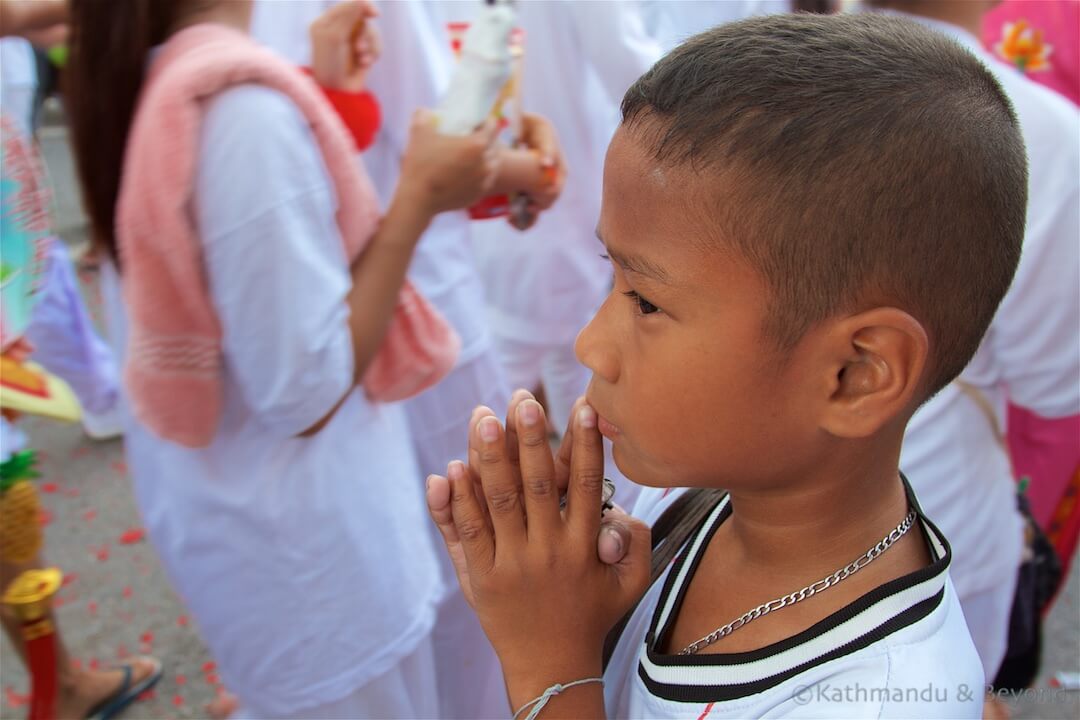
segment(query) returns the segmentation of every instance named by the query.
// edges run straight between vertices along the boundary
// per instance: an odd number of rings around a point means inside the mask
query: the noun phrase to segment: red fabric
[[[53,720],[57,717],[56,708],[59,687],[58,683],[57,650],[55,632],[51,631],[41,636],[26,641],[27,660],[32,681],[31,702],[28,716],[29,720]],[[28,632],[32,627],[41,623],[49,623],[48,618],[25,624],[23,629]]]
[[[1010,405],[1008,417],[1008,442],[1016,475],[1020,478],[1026,477],[1030,481],[1026,492],[1035,519],[1050,537],[1066,569],[1070,566],[1080,538],[1080,416],[1052,419],[1043,418],[1021,407]]]
[[[320,86],[321,90],[351,134],[358,150],[363,151],[371,146],[381,125],[381,108],[376,97],[366,90],[356,93],[347,92]],[[306,74],[312,75],[310,68],[302,68]]]

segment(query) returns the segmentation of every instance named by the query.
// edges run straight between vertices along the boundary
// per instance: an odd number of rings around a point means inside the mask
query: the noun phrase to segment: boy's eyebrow
[[[595,233],[596,237],[605,247],[607,255],[613,260],[625,271],[652,278],[665,284],[670,283],[670,277],[665,269],[643,257],[639,256],[622,254],[610,248],[604,240],[597,228]]]

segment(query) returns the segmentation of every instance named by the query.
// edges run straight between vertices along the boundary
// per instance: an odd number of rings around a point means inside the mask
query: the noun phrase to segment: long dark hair
[[[183,0],[70,0],[70,57],[65,70],[65,99],[85,209],[90,218],[93,242],[118,261],[115,233],[115,217],[125,146],[143,81],[149,50],[166,40]]]

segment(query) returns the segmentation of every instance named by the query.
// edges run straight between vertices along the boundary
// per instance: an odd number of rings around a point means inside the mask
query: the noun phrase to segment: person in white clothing
[[[1027,152],[1029,166],[1027,224],[1020,266],[979,350],[956,382],[933,398],[911,419],[900,466],[908,473],[926,511],[950,538],[956,555],[952,574],[971,633],[983,662],[987,683],[993,683],[1007,648],[1010,616],[1024,544],[1024,522],[1017,510],[1016,486],[1003,438],[1005,398],[1048,419],[1080,413],[1080,278],[1080,183],[1075,162],[1080,153],[1080,114],[1072,104],[993,58],[978,41],[982,16],[996,4],[992,1],[956,3],[879,1],[873,6],[899,10],[957,41],[983,62],[999,82],[1016,110]]]
[[[115,396],[118,379],[112,354],[95,330],[78,287],[69,254],[61,239],[56,236],[51,242],[48,269],[43,282],[40,299],[28,330],[28,338],[34,347],[35,360],[70,384],[82,407],[84,428],[90,437],[97,439],[113,437],[119,433]],[[0,39],[0,110],[15,123],[18,130],[32,145],[35,129],[33,125],[34,102],[38,81],[34,50],[28,38],[6,35],[18,26],[28,35],[55,27],[67,18],[64,4],[51,1],[36,5],[23,3],[2,3],[3,26],[0,30],[5,36]]]
[[[193,449],[158,437],[132,413],[126,419],[128,460],[142,517],[170,578],[191,610],[227,685],[240,699],[239,717],[433,717],[438,711],[430,635],[443,587],[434,546],[421,530],[422,501],[407,419],[401,405],[372,403],[356,385],[380,344],[416,243],[434,215],[475,202],[493,180],[489,130],[458,138],[441,137],[426,120],[414,122],[395,198],[358,261],[350,267],[335,217],[339,205],[364,199],[338,196],[309,122],[289,97],[264,85],[237,85],[208,99],[199,135],[190,213],[199,240],[210,296],[221,326],[224,370],[221,417],[210,445]],[[94,96],[74,94],[69,105],[82,175],[116,196],[118,164],[103,153],[124,148],[124,135],[138,88],[141,67],[107,68],[135,85],[94,83],[104,64],[154,63],[151,47],[133,46],[121,54],[96,46],[112,37],[166,44],[170,34],[203,22],[247,32],[251,2],[155,2],[143,16],[90,1],[73,3],[72,87]],[[315,53],[331,64],[312,68],[317,81],[342,77],[353,88],[369,69],[350,32],[370,9],[356,2],[335,17],[337,32],[319,36],[341,51]],[[106,304],[121,347],[130,329],[117,286],[131,266],[107,267]],[[111,206],[98,203],[101,192],[86,193],[100,242],[115,250]],[[99,107],[119,115],[102,118]]]
[[[610,288],[611,274],[593,232],[598,215],[602,151],[617,124],[617,103],[628,86],[660,57],[661,49],[648,35],[636,2],[617,0],[606,2],[527,2],[518,4],[518,24],[524,32],[525,55],[521,90],[523,107],[550,119],[560,136],[569,171],[563,198],[523,233],[504,223],[479,223],[473,232],[477,261],[483,281],[491,332],[512,387],[534,389],[542,385],[553,427],[564,428],[573,402],[584,391],[589,373],[574,356],[573,341]],[[637,487],[611,468],[618,502],[631,506]]]
[[[683,42],[629,88],[622,103],[623,120],[607,151],[599,232],[615,269],[615,288],[577,340],[577,354],[592,373],[587,393],[574,410],[570,447],[554,458],[542,442],[545,414],[534,400],[519,400],[505,429],[486,408],[473,413],[469,464],[451,463],[445,476],[429,477],[428,504],[482,625],[499,655],[515,717],[637,718],[861,717],[978,718],[983,708],[983,671],[949,576],[952,552],[899,469],[905,427],[917,408],[969,365],[1016,271],[1023,242],[1026,202],[1024,146],[1016,116],[997,82],[981,63],[950,40],[909,20],[877,15],[782,14],[723,24]],[[634,510],[654,525],[620,515],[630,534],[614,567],[600,559],[593,539],[602,526],[602,436],[613,440],[615,461],[627,476],[649,484]]]
[[[483,310],[484,296],[470,244],[471,223],[463,211],[437,217],[418,244],[409,271],[409,277],[451,322],[463,343],[454,370],[434,387],[404,403],[419,469],[415,479],[419,488],[425,473],[441,467],[465,450],[468,410],[477,404],[505,406],[511,391],[492,345]],[[382,58],[367,77],[367,85],[379,100],[383,121],[372,146],[364,152],[364,162],[384,202],[389,202],[398,181],[401,158],[407,143],[407,119],[415,107],[436,105],[446,90],[453,65],[444,4],[413,2],[380,3],[378,23],[382,37]],[[439,716],[445,718],[477,718],[497,716],[505,701],[497,659],[457,587],[449,560],[440,552],[445,591],[432,633],[438,681]],[[256,4],[253,22],[253,36],[298,65],[310,62],[310,43],[302,31],[319,13],[337,2],[281,2],[265,0]],[[547,153],[555,151],[551,134],[537,117],[526,118]],[[505,162],[495,186],[518,190],[532,189],[514,186]],[[481,3],[453,3],[457,9],[470,14],[479,9]],[[422,531],[438,542],[434,527],[424,521]]]

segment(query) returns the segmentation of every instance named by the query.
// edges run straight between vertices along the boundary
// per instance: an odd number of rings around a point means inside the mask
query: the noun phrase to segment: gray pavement
[[[59,623],[72,657],[85,666],[106,666],[133,654],[152,653],[165,664],[165,676],[154,693],[129,709],[124,717],[153,719],[206,717],[205,707],[221,686],[194,623],[173,591],[151,547],[143,538],[120,441],[97,443],[86,438],[78,426],[31,419],[24,422],[34,446],[41,450],[41,496],[46,513],[46,559],[66,572],[67,581],[57,598]],[[1048,681],[1056,671],[1080,672],[1080,569],[1074,561],[1067,586],[1047,620],[1042,673],[1031,694],[1008,701],[1015,718],[1059,720],[1080,718],[1080,692],[1049,692]],[[42,136],[43,149],[57,192],[57,226],[72,248],[83,244],[85,236],[63,131],[48,127]],[[0,718],[20,718],[26,715],[27,677],[6,638],[0,650]],[[93,287],[87,294],[92,312],[97,305]]]

